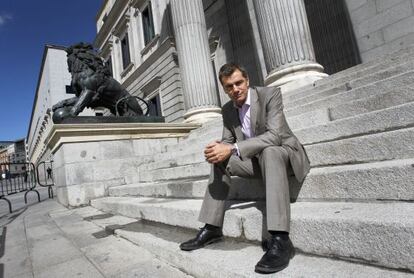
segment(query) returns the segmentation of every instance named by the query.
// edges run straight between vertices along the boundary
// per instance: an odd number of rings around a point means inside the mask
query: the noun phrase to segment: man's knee
[[[260,156],[262,160],[266,160],[270,159],[272,161],[280,161],[287,162],[288,158],[288,154],[286,149],[285,149],[281,146],[270,146],[265,148],[264,148],[260,155]]]

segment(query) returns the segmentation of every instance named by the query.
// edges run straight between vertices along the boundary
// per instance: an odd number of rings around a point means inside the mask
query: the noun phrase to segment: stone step
[[[338,120],[385,109],[390,108],[414,101],[414,89],[405,85],[404,87],[395,88],[391,92],[379,93],[366,98],[359,99],[333,106],[321,108],[293,116],[287,117],[287,120],[291,129],[296,130],[326,124]]]
[[[293,130],[300,142],[306,145],[337,140],[382,132],[389,130],[401,129],[401,128],[414,126],[414,101],[412,102],[388,108],[359,115],[334,121],[321,125],[313,126],[299,130]]]
[[[75,210],[76,214],[106,230],[110,229],[114,231],[114,234],[140,246],[151,252],[157,257],[193,276],[198,277],[263,277],[253,272],[253,268],[255,264],[263,254],[262,249],[255,244],[244,241],[237,241],[227,238],[222,242],[191,252],[184,252],[179,250],[179,243],[185,241],[194,236],[194,230],[179,228],[168,225],[116,215],[107,214],[95,208],[89,206]],[[410,273],[406,273],[389,269],[384,269],[364,264],[350,262],[329,258],[315,257],[301,253],[296,250],[296,254],[290,263],[288,268],[278,273],[278,277],[327,277],[334,277],[341,273],[341,277],[411,277]]]
[[[163,181],[168,180],[174,180],[191,178],[193,179],[208,176],[210,171],[210,165],[205,161],[203,162],[194,162],[194,163],[181,166],[172,167],[160,169],[156,169],[150,170],[146,169],[145,170],[143,166],[139,167],[139,181],[142,182]]]
[[[410,102],[405,104],[372,112],[359,115],[355,117],[338,120],[323,125],[313,126],[303,129],[294,131],[295,134],[303,144],[312,144],[320,142],[325,142],[364,135],[379,132],[412,126],[414,125],[414,102]],[[212,128],[211,134],[216,136],[203,136],[198,139],[196,138],[187,140],[182,140],[179,144],[167,146],[168,151],[153,154],[153,158],[154,163],[143,165],[144,169],[157,168],[164,168],[176,165],[179,160],[184,156],[188,156],[190,161],[203,161],[203,150],[207,143],[220,138],[221,129],[217,128]]]
[[[362,163],[387,160],[414,158],[414,128],[407,128],[398,130],[379,133],[351,138],[329,142],[310,145],[305,146],[306,151],[312,167]]]
[[[414,85],[414,71],[410,71],[402,74],[361,87],[351,90],[343,92],[343,91],[335,92],[337,91],[327,91],[326,94],[319,94],[316,96],[310,96],[307,100],[303,100],[285,106],[285,113],[287,117],[290,117],[319,109],[333,107],[349,102],[374,96],[380,93],[392,92],[397,88],[403,87],[406,88]]]
[[[414,183],[414,159],[406,159],[369,163],[318,168],[312,168],[303,184],[299,185],[295,178],[291,177],[290,182],[290,196],[293,201],[318,201],[322,200],[339,201],[386,200],[397,200],[414,201],[414,191],[412,187]],[[133,196],[140,197],[183,198],[192,198],[199,199],[203,198],[208,184],[208,179],[183,179],[171,181],[138,183],[112,187],[109,188],[109,195],[115,197]],[[265,200],[265,188],[260,179],[248,179],[233,177],[229,195],[230,200]]]
[[[324,124],[332,125],[333,121],[336,126],[336,120],[338,120],[376,111],[382,113],[383,109],[391,108],[412,102],[414,101],[414,89],[407,86],[395,88],[391,92],[378,93],[366,98],[359,99],[346,103],[342,103],[336,106],[330,107],[326,107],[314,110],[295,116],[287,117],[290,127],[296,132],[300,129],[311,127],[317,132],[323,135],[324,133],[319,132],[319,127],[315,128]],[[184,152],[194,147],[202,150],[206,144],[214,140],[221,138],[222,132],[222,124],[221,120],[216,120],[208,125],[191,132],[189,138],[179,138],[178,143],[166,145],[162,151],[163,153]],[[162,155],[153,157],[155,161],[162,159]],[[360,120],[365,121],[363,118],[356,118],[353,122]],[[395,107],[396,110],[401,107]],[[398,127],[402,125],[397,123]],[[406,119],[402,118],[403,122]]]
[[[330,141],[365,134],[405,127],[413,124],[413,102],[407,102],[410,100],[414,101],[414,94],[410,92],[399,93],[392,93],[376,96],[371,100],[376,109],[388,104],[392,107],[366,113],[343,119],[332,121],[328,119],[317,119],[319,111],[314,111],[301,115],[295,120],[303,122],[299,124],[307,127],[305,128],[293,131],[303,144],[307,144]],[[187,139],[180,138],[178,142],[173,144],[168,144],[162,147],[160,152],[154,151],[146,161],[147,163],[169,159],[176,159],[180,156],[189,155],[195,153],[201,155],[204,148],[209,142],[220,139],[222,132],[222,125],[220,121],[206,128],[202,127],[198,137]],[[324,110],[321,117],[329,118],[328,113],[332,114],[345,113],[350,110],[354,111],[358,109],[365,113],[374,107],[364,107],[364,104],[370,101],[363,99],[360,104],[350,105],[347,110],[346,105],[339,107],[340,112],[334,108]],[[390,105],[393,100],[395,100],[394,105],[398,104],[401,100],[404,104],[395,106]],[[314,123],[319,121],[324,123],[314,126]],[[292,123],[289,118],[288,122]]]
[[[318,90],[314,92],[309,92],[303,93],[301,97],[295,97],[297,98],[287,96],[284,103],[288,106],[294,105],[294,103],[312,100],[320,95],[333,94],[328,91],[334,91],[335,93],[347,91],[358,88],[383,80],[402,74],[406,72],[412,71],[414,63],[414,59],[410,58],[409,60],[402,63],[391,66],[383,70],[372,72],[364,76],[358,76],[352,80],[345,83],[340,83],[335,86],[330,87],[324,90]],[[336,83],[330,83],[333,85]]]
[[[194,231],[185,229],[179,229],[169,226],[140,221],[120,227],[114,231],[116,235],[132,242],[150,251],[157,257],[171,264],[186,273],[195,277],[208,278],[224,277],[229,278],[263,277],[263,274],[254,273],[254,266],[264,253],[259,246],[245,242],[238,242],[227,238],[223,241],[192,252],[179,251],[179,244],[194,236]],[[412,274],[403,272],[335,259],[311,256],[297,251],[287,268],[277,273],[277,277],[289,277],[330,278],[339,276],[343,278],[366,277],[384,277],[397,278],[412,277]]]
[[[312,84],[305,86],[289,92],[286,96],[286,101],[290,102],[289,101],[297,99],[307,95],[307,94],[311,94],[331,88],[335,87],[339,85],[343,85],[350,81],[355,80],[363,76],[367,76],[379,71],[381,71],[406,62],[412,58],[414,53],[414,47],[410,47],[410,48],[399,51],[390,55],[386,57],[381,57],[380,59],[360,64],[350,68],[344,70],[322,79],[316,81]]]
[[[298,202],[292,205],[291,238],[297,248],[304,252],[324,256],[331,256],[350,259],[392,268],[403,269],[414,271],[414,224],[414,203],[399,202],[393,203]],[[103,211],[175,226],[197,229],[201,224],[197,219],[202,200],[186,200],[151,198],[107,197],[90,201],[92,206]],[[233,204],[226,214],[223,232],[226,236],[245,239],[251,241],[262,241],[263,203],[250,202]]]
[[[412,143],[414,140],[414,128],[407,128],[359,136],[361,133],[352,134],[353,130],[351,125],[347,130],[349,138],[338,140],[305,145],[305,149],[309,158],[312,167],[322,166],[361,163],[373,161],[412,158],[414,157],[414,148]],[[200,150],[182,154],[173,153],[161,160],[141,165],[140,172],[154,171],[173,170],[177,167],[182,166],[201,163],[205,161],[204,155],[201,148]],[[329,139],[329,136],[334,139],[344,137],[344,131],[338,131],[342,126],[336,126],[332,125],[324,130],[329,132],[325,138]],[[413,123],[413,112],[409,111],[411,118],[409,124]],[[376,128],[384,125],[379,124],[371,127]],[[301,141],[307,143],[306,139],[300,138]],[[301,135],[307,136],[303,131]],[[385,126],[388,123],[384,121]],[[369,130],[370,126],[365,129]]]

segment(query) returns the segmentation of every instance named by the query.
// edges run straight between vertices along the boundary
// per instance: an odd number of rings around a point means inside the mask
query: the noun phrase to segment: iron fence
[[[43,161],[39,163],[38,163],[36,167],[36,174],[37,182],[40,186],[44,187],[48,187],[48,192],[49,198],[53,198],[54,175],[53,172],[53,161]]]
[[[18,193],[25,192],[24,197],[25,202],[27,205],[27,196],[29,192],[35,192],[37,195],[39,203],[40,201],[40,196],[39,192],[35,189],[37,182],[36,183],[35,168],[32,163],[0,163],[0,200],[5,200],[8,204],[10,213],[12,212],[12,208],[11,201],[6,197]]]

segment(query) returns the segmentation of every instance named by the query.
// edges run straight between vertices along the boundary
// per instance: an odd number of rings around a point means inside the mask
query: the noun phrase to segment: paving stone
[[[68,277],[73,277],[96,278],[101,278],[106,277],[101,273],[88,261],[84,259],[78,258],[80,259],[74,259],[63,262],[59,264],[50,266],[43,269],[39,271],[34,271],[34,278],[44,278]]]

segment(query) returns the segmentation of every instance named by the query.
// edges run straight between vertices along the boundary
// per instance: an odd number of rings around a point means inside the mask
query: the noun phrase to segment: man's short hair
[[[230,76],[237,70],[239,70],[244,78],[249,79],[248,74],[244,67],[238,64],[234,63],[226,63],[220,68],[219,73],[219,79],[222,84],[222,80],[224,77],[228,77]]]

